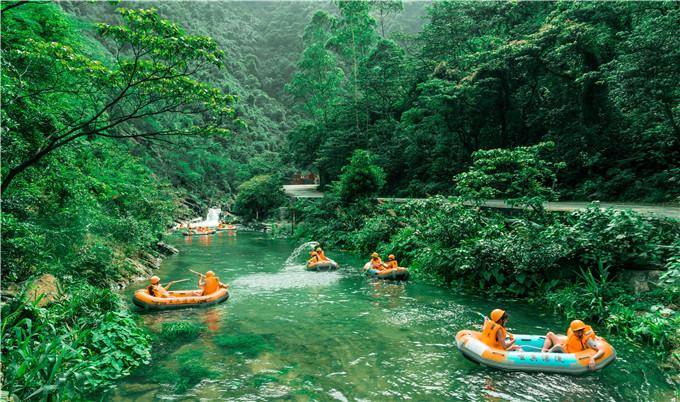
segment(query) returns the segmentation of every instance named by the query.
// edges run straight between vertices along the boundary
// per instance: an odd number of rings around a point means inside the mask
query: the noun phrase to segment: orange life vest
[[[325,256],[324,252],[322,251],[317,251],[317,256],[318,254],[319,261],[329,260],[329,258]]]
[[[382,261],[379,257],[377,258],[372,258],[371,260],[371,264],[373,269],[380,270],[384,269],[384,266],[382,265]]]
[[[397,260],[392,260],[387,262],[387,268],[390,269],[396,268],[398,267],[398,263]]]
[[[320,261],[319,256],[317,255],[315,255],[307,261],[310,263],[315,263]]]
[[[571,329],[568,329],[567,334],[567,340],[564,346],[565,351],[568,353],[574,353],[585,350],[590,347],[587,345],[589,339],[595,340],[596,336],[591,326],[586,325],[583,333],[583,337],[579,339],[573,332]]]
[[[497,332],[501,330],[502,340],[509,336],[512,340],[513,338],[512,334],[508,333],[504,327],[497,323],[489,319],[487,319],[484,324],[482,331],[482,336],[480,340],[489,346],[495,348],[499,349],[504,350],[503,345],[498,341],[497,336]]]
[[[217,291],[218,290],[220,286],[220,282],[218,278],[219,277],[213,276],[211,277],[205,277],[205,280],[204,295],[208,295],[213,293]]]

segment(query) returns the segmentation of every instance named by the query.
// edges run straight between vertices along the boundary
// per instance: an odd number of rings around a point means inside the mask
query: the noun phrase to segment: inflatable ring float
[[[466,358],[476,363],[503,370],[510,371],[542,372],[578,375],[603,369],[616,359],[616,353],[613,347],[602,338],[596,337],[597,347],[605,351],[604,355],[596,360],[595,370],[590,370],[588,366],[590,358],[597,352],[591,348],[575,353],[556,353],[540,352],[546,336],[528,335],[514,335],[516,345],[522,346],[525,351],[509,351],[493,348],[484,343],[480,340],[482,333],[477,331],[463,330],[458,332],[455,339],[459,350]]]
[[[157,297],[150,295],[146,289],[140,289],[136,291],[132,299],[133,303],[137,306],[146,310],[163,310],[196,307],[211,306],[226,301],[229,297],[228,289],[220,288],[214,293],[207,295],[203,295],[201,290],[169,291],[171,297]]]
[[[370,261],[364,265],[365,274],[370,277],[387,280],[391,280],[402,281],[408,280],[410,273],[408,269],[404,267],[391,268],[387,269],[379,270],[372,268]]]
[[[308,262],[306,266],[306,270],[311,271],[327,271],[339,269],[339,265],[334,261],[329,259],[330,260],[324,260],[316,262]]]

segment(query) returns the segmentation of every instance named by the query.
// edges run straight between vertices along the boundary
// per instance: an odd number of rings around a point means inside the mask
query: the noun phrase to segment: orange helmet
[[[214,272],[212,271],[207,271],[206,274],[207,277],[210,277],[215,276]]]
[[[573,320],[570,324],[570,329],[574,332],[575,332],[579,330],[585,329],[586,326],[583,321],[579,320]]]
[[[317,247],[316,250],[318,252],[322,252],[323,251],[321,247]]]
[[[506,315],[505,311],[501,309],[495,309],[491,312],[490,317],[494,322],[497,322]]]
[[[150,283],[153,284],[159,283],[160,282],[160,278],[157,276],[152,276],[150,279]]]
[[[377,252],[373,252],[371,255],[372,258],[379,258],[379,254]]]
[[[397,257],[394,256],[396,255],[390,254],[388,258],[390,259],[388,260],[393,260]]]

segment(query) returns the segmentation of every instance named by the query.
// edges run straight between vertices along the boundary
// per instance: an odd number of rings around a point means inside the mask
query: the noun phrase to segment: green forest
[[[153,274],[175,250],[170,228],[220,207],[227,220],[251,229],[272,227],[274,238],[320,243],[326,249],[368,258],[371,253],[394,254],[412,272],[410,281],[424,282],[455,294],[467,292],[492,300],[514,300],[548,309],[563,320],[581,319],[598,328],[598,333],[646,350],[677,392],[680,380],[680,2],[499,2],[378,0],[315,2],[205,1],[148,2],[2,1],[1,7],[1,160],[2,400],[88,400],[154,361],[154,345],[176,336],[199,337],[191,324],[163,325],[160,334],[149,328],[120,291]],[[282,191],[296,175],[315,176],[324,198],[294,199]],[[599,201],[660,206],[671,214],[646,214],[623,208],[599,208]],[[596,202],[568,212],[551,212],[545,205],[559,201]],[[182,392],[200,383],[202,374],[186,374]],[[488,208],[488,200],[502,200],[509,209]],[[319,400],[312,394],[290,400]]]

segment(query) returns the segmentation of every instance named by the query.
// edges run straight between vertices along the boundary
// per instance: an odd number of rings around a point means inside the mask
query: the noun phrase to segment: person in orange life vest
[[[199,274],[199,279],[198,286],[203,289],[203,295],[209,295],[217,291],[218,289],[223,288],[227,289],[229,286],[220,282],[218,277],[216,277],[213,271],[207,271],[205,276]]]
[[[388,263],[387,261],[386,268],[389,269],[393,269],[398,267],[398,263],[395,256],[392,254],[390,254],[388,258]]]
[[[165,298],[170,297],[168,290],[171,285],[175,283],[175,281],[169,281],[164,287],[160,283],[160,278],[157,276],[152,276],[150,279],[150,284],[147,288],[148,293],[153,296]]]
[[[580,320],[573,320],[570,324],[566,335],[559,335],[552,332],[547,332],[542,351],[543,352],[570,353],[580,352],[589,348],[598,351],[589,359],[589,367],[591,370],[595,368],[595,361],[604,355],[604,350],[599,349],[596,342],[597,338],[591,326],[586,325]]]
[[[319,257],[317,252],[313,251],[312,251],[309,253],[312,257],[306,262],[311,263],[316,263],[320,261]]]
[[[317,247],[316,250],[316,252],[320,261],[326,261],[330,260],[329,258],[325,256],[324,252],[321,247]]]
[[[482,330],[482,341],[489,346],[499,349],[511,351],[516,350],[522,351],[521,347],[514,345],[515,341],[514,336],[506,331],[508,316],[504,310],[500,309],[494,309],[490,315],[490,320],[486,316]],[[511,338],[509,342],[505,341],[507,337]]]
[[[381,258],[377,252],[373,252],[371,256],[371,268],[378,270],[383,270],[386,268],[386,264],[382,262]]]

